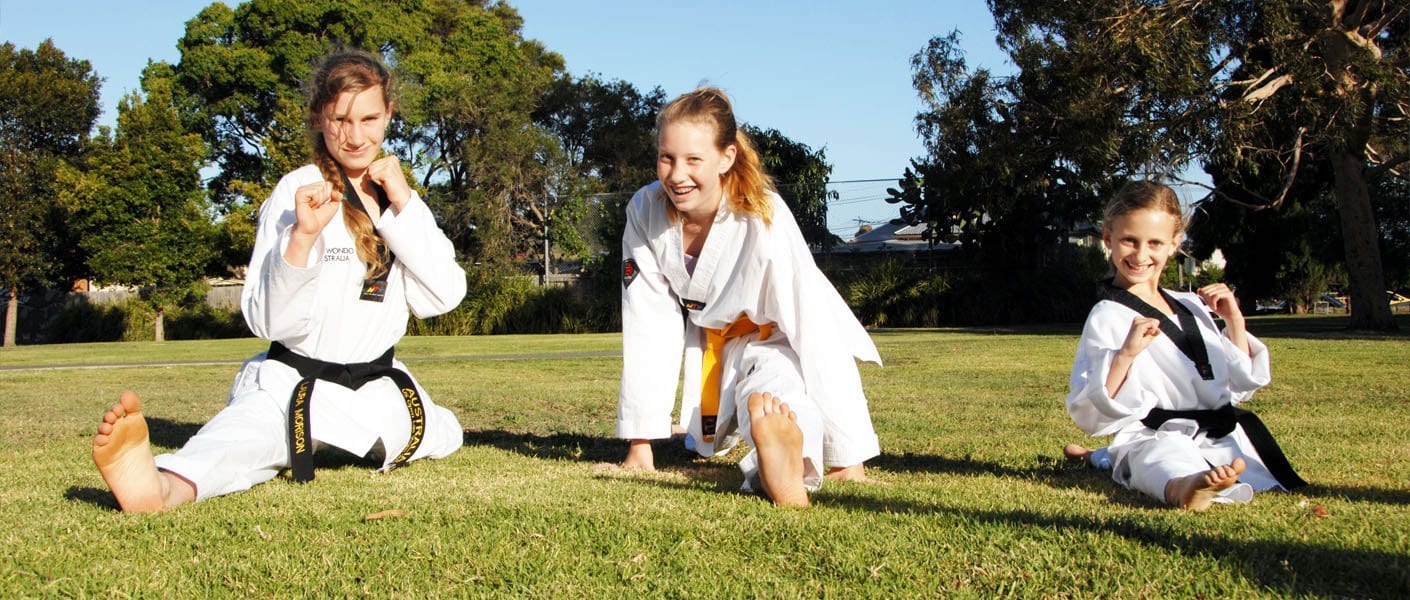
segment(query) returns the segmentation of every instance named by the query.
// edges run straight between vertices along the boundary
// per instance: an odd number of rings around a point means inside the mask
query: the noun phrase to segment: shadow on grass
[[[1260,337],[1271,338],[1290,338],[1344,340],[1387,340],[1398,339],[1403,340],[1410,336],[1410,315],[1397,314],[1392,317],[1400,330],[1392,332],[1357,331],[1347,329],[1351,318],[1344,315],[1283,316],[1279,315],[1254,317],[1248,318],[1248,329]]]
[[[184,446],[196,433],[201,428],[202,424],[175,421],[168,419],[146,415],[149,434],[151,444],[155,447],[176,449]]]
[[[868,468],[893,472],[920,472],[963,476],[990,475],[1037,482],[1061,489],[1075,488],[1086,492],[1106,495],[1112,502],[1134,507],[1149,507],[1160,504],[1137,492],[1124,488],[1112,481],[1109,471],[1095,469],[1080,463],[1070,463],[1059,457],[1037,455],[1034,467],[1018,467],[978,460],[968,457],[958,458],[921,454],[902,453],[894,454],[886,453],[867,462]],[[1410,505],[1410,490],[1381,488],[1328,485],[1313,482],[1309,486],[1290,492],[1312,498],[1336,498],[1354,502],[1362,502],[1404,506]]]
[[[911,473],[920,472],[968,477],[986,475],[1036,482],[1058,489],[1076,489],[1096,495],[1105,495],[1112,503],[1135,508],[1149,508],[1158,504],[1154,500],[1120,486],[1111,480],[1109,472],[1092,468],[1080,463],[1071,463],[1060,457],[1041,455],[1035,456],[1033,467],[1017,467],[975,459],[971,457],[955,458],[925,454],[901,453],[896,454],[886,453],[866,462],[870,469],[884,472]]]
[[[572,433],[539,434],[530,432],[512,432],[501,430],[465,430],[464,435],[465,446],[492,447],[537,459],[617,464],[624,460],[629,442],[620,439]],[[685,449],[680,437],[654,441],[652,446],[655,465],[658,471],[677,474],[692,480],[709,480],[723,490],[738,489],[742,478],[737,466],[728,458],[704,458],[693,452]],[[610,473],[627,475],[623,478],[631,478],[628,471],[609,471]],[[649,473],[640,479],[651,480]]]
[[[1392,505],[1410,505],[1410,490],[1326,485],[1313,483],[1306,487],[1296,490],[1295,493],[1316,498],[1335,498],[1361,502],[1368,502]]]
[[[627,440],[574,433],[559,433],[541,434],[530,432],[513,432],[501,430],[465,430],[463,443],[467,446],[490,446],[534,458],[554,460],[567,460],[597,463],[619,463],[625,458],[628,447]],[[652,445],[655,462],[658,468],[697,466],[698,462],[706,460],[694,453],[686,450],[678,437],[667,440],[654,440]]]
[[[1410,595],[1410,556],[1378,550],[1338,547],[1333,540],[1323,544],[1261,539],[1243,539],[1179,531],[1164,523],[1149,522],[1137,514],[1099,520],[1083,516],[1045,514],[1024,510],[1005,511],[960,509],[931,504],[891,501],[853,495],[839,495],[828,498],[828,504],[871,512],[955,515],[963,522],[977,521],[1008,527],[1038,527],[1055,530],[1074,530],[1119,536],[1144,545],[1199,559],[1215,558],[1223,566],[1241,570],[1244,576],[1275,592],[1284,594],[1378,598],[1404,598]]]

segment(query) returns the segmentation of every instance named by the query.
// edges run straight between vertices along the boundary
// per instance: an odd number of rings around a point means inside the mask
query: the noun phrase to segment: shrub
[[[1097,283],[1105,274],[1105,261],[1099,251],[1079,248],[1066,264],[1044,269],[1012,270],[954,268],[941,270],[930,270],[922,266],[889,260],[875,264],[872,268],[836,273],[834,280],[840,292],[865,326],[930,327],[953,325],[1000,325],[1082,321],[1096,299]]]
[[[445,314],[423,320],[412,320],[407,331],[415,335],[475,335],[517,333],[576,333],[606,330],[600,317],[594,318],[594,311],[569,288],[542,288],[530,276],[505,276],[482,270],[467,272],[467,294],[458,307]]]
[[[50,343],[117,341],[149,341],[154,339],[155,310],[147,303],[134,296],[115,302],[98,304],[82,299],[72,302],[47,323],[44,329],[43,342]],[[239,311],[211,307],[203,303],[188,307],[180,307],[167,311],[165,319],[165,335],[168,340],[191,339],[211,339],[245,337],[251,335]]]

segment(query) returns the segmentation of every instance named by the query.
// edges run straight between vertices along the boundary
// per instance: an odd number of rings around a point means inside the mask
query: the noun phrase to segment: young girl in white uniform
[[[259,227],[242,297],[245,320],[255,334],[272,342],[270,350],[247,361],[235,379],[228,405],[178,451],[153,458],[138,396],[127,391],[104,417],[93,440],[94,459],[124,511],[146,512],[247,489],[292,466],[295,480],[311,480],[313,447],[327,443],[359,456],[381,456],[384,471],[416,459],[445,457],[463,445],[460,424],[450,411],[434,404],[391,352],[405,331],[409,313],[424,318],[455,308],[465,293],[465,276],[455,261],[453,247],[435,223],[426,205],[410,187],[395,156],[377,158],[393,108],[390,73],[376,58],[363,52],[343,51],[326,58],[311,83],[308,119],[315,162],[285,175],[261,207]]]
[[[1230,289],[1222,283],[1202,287],[1197,294],[1160,289],[1159,278],[1168,259],[1179,249],[1183,226],[1178,199],[1168,186],[1138,180],[1124,187],[1108,202],[1103,221],[1103,239],[1115,270],[1114,279],[1088,317],[1076,352],[1066,404],[1072,417],[1083,430],[1094,436],[1115,435],[1107,449],[1114,480],[1169,504],[1192,510],[1204,510],[1214,503],[1248,502],[1255,490],[1286,489],[1303,485],[1266,430],[1249,412],[1234,408],[1270,381],[1268,348],[1245,330],[1245,320]],[[1087,458],[1086,450],[1077,445],[1067,450],[1068,457]],[[1222,333],[1210,315],[1211,309],[1224,321]]]
[[[861,478],[861,462],[880,453],[854,359],[881,363],[874,344],[829,282],[817,268],[794,219],[761,168],[756,150],[736,124],[728,98],[718,89],[702,88],[674,100],[658,115],[658,181],[638,191],[629,204],[623,244],[623,372],[619,397],[617,435],[632,440],[624,468],[654,469],[650,440],[670,437],[677,382],[685,365],[680,424],[702,457],[722,453],[744,438],[754,448],[741,462],[747,490],[759,486],[777,504],[803,506],[831,467],[846,478]]]

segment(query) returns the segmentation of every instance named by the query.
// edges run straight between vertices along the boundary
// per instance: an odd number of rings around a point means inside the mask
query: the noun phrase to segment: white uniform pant
[[[1208,449],[1203,449],[1194,438],[1175,432],[1157,431],[1153,437],[1121,445],[1119,449],[1112,448],[1122,456],[1113,470],[1113,479],[1166,503],[1165,487],[1172,479],[1210,470],[1212,465],[1205,458]],[[1254,495],[1254,487],[1242,482],[1218,492],[1214,501],[1221,503],[1248,503]]]
[[[797,357],[785,337],[776,332],[767,340],[760,341],[755,334],[732,339],[725,345],[721,376],[721,399],[715,449],[717,454],[726,452],[741,438],[754,445],[748,408],[748,397],[754,393],[769,393],[785,402],[794,414],[803,437],[804,485],[810,491],[814,491],[822,485],[824,423],[819,409],[807,394]],[[738,463],[744,475],[743,491],[749,492],[762,489],[759,478],[757,450],[752,450]]]
[[[178,452],[156,456],[156,466],[191,481],[196,486],[197,500],[243,491],[272,478],[290,465],[287,417],[290,394],[299,377],[293,369],[275,361],[265,361],[262,353],[246,362],[237,375],[226,407],[213,417]],[[362,457],[382,444],[384,466],[401,452],[410,436],[410,417],[397,385],[387,377],[367,383],[357,391],[321,379],[315,384],[310,413],[310,424],[315,442],[335,446]],[[426,419],[422,442],[410,460],[446,457],[463,445],[463,432],[453,412],[432,403],[418,382]],[[397,361],[395,367],[405,370],[405,366]]]

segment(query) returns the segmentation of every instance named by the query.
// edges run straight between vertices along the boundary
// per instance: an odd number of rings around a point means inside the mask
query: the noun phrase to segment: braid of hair
[[[377,279],[388,271],[390,259],[389,252],[376,232],[371,218],[362,211],[344,205],[342,212],[344,223],[354,239],[354,245],[358,256],[367,266],[366,278]],[[313,141],[314,149],[314,162],[325,180],[331,184],[333,194],[339,198],[349,191],[343,188],[344,177],[340,167],[328,151],[320,135]]]
[[[320,129],[323,123],[322,110],[343,91],[358,91],[380,86],[384,102],[390,105],[393,82],[387,68],[373,55],[357,50],[345,49],[334,52],[319,65],[313,78],[306,87],[309,102],[306,116],[312,157],[324,180],[330,183],[334,194],[341,196],[350,191],[345,189],[342,169],[329,151]],[[371,218],[365,212],[344,207],[342,211],[344,223],[354,239],[357,255],[367,266],[367,278],[372,279],[384,275],[390,267],[391,255],[376,232]]]

